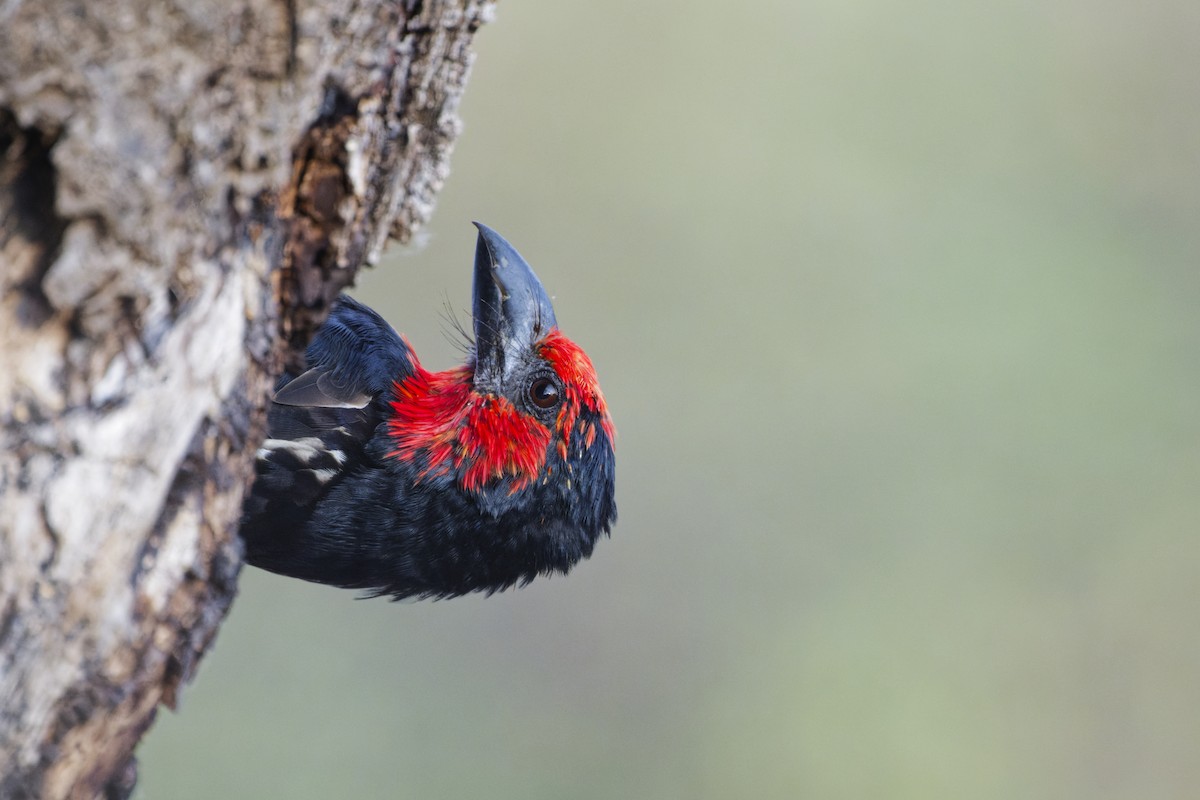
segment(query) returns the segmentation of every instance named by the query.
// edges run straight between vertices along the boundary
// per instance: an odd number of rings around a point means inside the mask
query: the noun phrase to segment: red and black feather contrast
[[[441,597],[501,590],[545,574],[563,573],[590,555],[597,539],[615,523],[613,426],[589,356],[558,329],[549,297],[528,264],[501,236],[479,224],[474,287],[474,350],[464,366],[437,373],[424,370],[409,345],[377,313],[347,296],[340,297],[306,353],[306,372],[282,381],[269,414],[269,436],[258,454],[258,476],[246,504],[241,529],[248,563],[280,574],[396,598]]]

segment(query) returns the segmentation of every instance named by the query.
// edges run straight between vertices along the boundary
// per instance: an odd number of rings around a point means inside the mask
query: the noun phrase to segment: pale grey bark
[[[458,128],[456,108],[471,60],[470,38],[492,9],[486,0],[234,0],[0,0],[0,797],[90,797],[124,794],[133,783],[132,751],[161,701],[170,704],[214,635],[235,593],[240,557],[234,530],[263,424],[268,377],[312,328],[360,264],[375,261],[389,235],[405,240],[429,217]]]

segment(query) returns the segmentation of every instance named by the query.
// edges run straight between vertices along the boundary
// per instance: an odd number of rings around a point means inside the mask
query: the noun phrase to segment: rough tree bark
[[[455,111],[471,60],[471,36],[492,11],[489,0],[2,0],[0,15],[0,797],[91,797],[127,795],[136,777],[132,751],[161,702],[170,704],[212,639],[234,595],[241,560],[234,530],[263,424],[269,378],[308,335],[360,264],[374,262],[389,235],[405,241],[429,217],[459,126]]]

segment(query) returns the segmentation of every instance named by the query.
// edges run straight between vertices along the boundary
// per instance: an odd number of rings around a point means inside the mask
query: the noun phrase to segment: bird
[[[399,600],[449,598],[477,592],[489,594],[573,568],[616,523],[614,425],[588,354],[559,330],[549,295],[526,260],[497,231],[475,222],[478,231],[473,276],[473,341],[468,343],[466,363],[439,373],[424,369],[409,343],[376,312],[348,295],[339,296],[305,352],[305,371],[282,377],[268,409],[267,437],[256,453],[256,476],[243,508],[240,530],[246,563],[278,574]]]

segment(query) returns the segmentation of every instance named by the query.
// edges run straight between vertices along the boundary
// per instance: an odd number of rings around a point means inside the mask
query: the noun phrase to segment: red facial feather
[[[389,422],[389,432],[396,446],[392,455],[409,462],[420,453],[427,452],[428,461],[424,476],[445,474],[449,472],[452,457],[456,448],[456,435],[466,411],[471,377],[469,370],[465,367],[440,373],[430,373],[414,362],[413,372],[408,378],[394,385],[398,400],[392,403],[394,415]]]
[[[567,445],[581,406],[598,415],[605,433],[611,442],[615,441],[615,429],[601,391],[593,364],[584,351],[556,328],[538,343],[539,355],[551,365],[561,380],[567,400],[560,411],[557,427]]]
[[[479,395],[471,387],[472,372],[465,367],[432,374],[416,364],[413,374],[396,386],[397,401],[392,403],[393,415],[389,423],[389,432],[395,444],[394,456],[408,462],[424,451],[428,457],[422,477],[443,475],[466,464],[461,483],[468,490],[477,490],[490,480],[508,475],[514,478],[513,491],[517,491],[535,478],[543,466],[551,431],[532,417],[521,413],[504,397]]]
[[[555,329],[538,344],[538,354],[552,366],[563,384],[564,400],[553,430],[516,408],[507,397],[479,394],[472,389],[473,374],[468,366],[432,374],[414,362],[412,375],[395,385],[397,400],[392,403],[393,415],[389,423],[389,433],[395,445],[392,456],[410,462],[423,452],[427,458],[423,478],[445,475],[464,466],[461,481],[464,488],[475,492],[491,480],[511,476],[513,493],[539,477],[545,465],[547,449],[554,434],[558,434],[557,450],[566,459],[570,437],[582,407],[599,415],[604,432],[612,441],[615,432],[598,385],[593,364],[583,351]],[[581,432],[589,448],[597,435],[593,425],[581,423]]]

